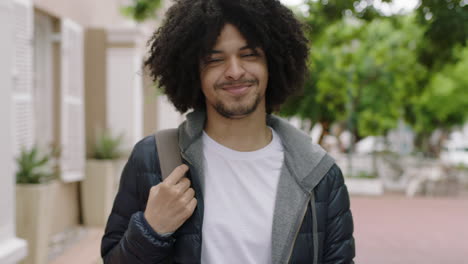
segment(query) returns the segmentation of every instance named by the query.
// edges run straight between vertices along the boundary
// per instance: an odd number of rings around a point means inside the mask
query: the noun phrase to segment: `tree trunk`
[[[429,140],[431,133],[425,132],[420,132],[415,134],[415,146],[416,150],[421,152],[424,156],[430,156],[430,147]]]
[[[319,138],[318,144],[322,146],[323,146],[323,141],[325,137],[325,136],[329,134],[330,123],[328,122],[323,122],[323,121],[319,123],[322,125],[322,130],[321,134]]]
[[[346,150],[346,149],[343,144],[343,143],[340,138],[342,134],[346,129],[346,124],[342,122],[339,122],[335,124],[335,128],[337,128],[333,130],[333,134],[337,139],[338,145],[340,152],[345,152]]]
[[[449,136],[449,131],[445,129],[443,129],[440,136],[439,137],[435,146],[433,146],[432,151],[433,155],[437,158],[439,158],[443,147],[443,145],[448,138]]]

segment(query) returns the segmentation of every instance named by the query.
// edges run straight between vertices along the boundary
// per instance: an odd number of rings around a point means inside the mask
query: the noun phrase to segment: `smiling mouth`
[[[252,85],[241,85],[237,86],[231,86],[223,87],[223,90],[230,94],[237,96],[238,96],[246,94],[251,86]]]
[[[222,86],[221,89],[231,95],[237,96],[241,96],[247,93],[249,93],[248,92],[253,84],[251,83],[240,83],[242,84],[228,85]]]

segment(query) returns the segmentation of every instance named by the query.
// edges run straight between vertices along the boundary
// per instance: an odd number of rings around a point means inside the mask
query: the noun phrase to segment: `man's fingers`
[[[195,191],[191,188],[189,188],[183,195],[181,199],[184,203],[188,203],[193,199],[195,195]]]
[[[189,213],[187,218],[191,216],[197,205],[197,199],[195,198],[193,198],[189,203],[187,206],[188,211]]]
[[[189,168],[187,165],[183,164],[174,169],[170,175],[164,180],[164,183],[166,183],[170,185],[174,185],[178,183],[184,176],[185,174],[189,169]]]
[[[186,178],[182,178],[175,186],[181,193],[185,193],[188,188],[190,188],[191,183],[189,179]]]
[[[197,203],[197,202],[196,198],[193,198],[185,207],[181,215],[184,221],[186,221],[193,213],[196,207]]]

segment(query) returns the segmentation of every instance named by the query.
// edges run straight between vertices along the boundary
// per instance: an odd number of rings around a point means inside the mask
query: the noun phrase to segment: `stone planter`
[[[54,194],[54,186],[55,182],[40,184],[16,184],[16,230],[18,237],[25,239],[27,241],[28,253],[27,257],[20,263],[35,264],[43,264],[47,263],[50,228],[51,217],[53,208]]]
[[[115,196],[118,187],[121,171],[122,173],[122,160],[87,160],[86,165],[86,174],[85,178],[81,183],[81,195],[82,209],[84,224],[88,226],[104,227],[110,214]]]
[[[382,181],[379,179],[374,179],[356,178],[348,177],[346,178],[345,179],[345,183],[347,187],[348,191],[350,195],[363,195],[376,196],[381,195],[384,193],[384,189]]]

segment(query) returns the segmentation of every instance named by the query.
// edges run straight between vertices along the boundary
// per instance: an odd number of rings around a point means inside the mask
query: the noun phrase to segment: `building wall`
[[[144,106],[143,135],[145,136],[153,134],[157,129],[157,96],[158,92],[153,84],[152,78],[150,77],[148,72],[143,73],[143,96]]]
[[[115,135],[124,134],[124,139],[122,148],[126,150],[131,149],[136,142],[142,138],[142,110],[143,106],[141,72],[141,55],[138,50],[132,47],[111,47],[107,49],[106,77],[108,85],[107,84],[106,102],[107,124],[111,131]]]
[[[119,12],[120,4],[124,1],[114,0],[101,0],[97,1],[93,0],[34,0],[34,5],[39,8],[59,17],[67,17],[77,22],[85,27],[90,27],[105,28],[111,26],[115,27],[133,25],[134,23],[128,19],[122,17]]]
[[[151,80],[144,74],[141,68],[146,49],[145,44],[156,28],[157,21],[137,25],[129,19],[121,16],[119,9],[124,0],[30,0],[33,4],[36,13],[50,18],[53,23],[53,33],[60,33],[60,21],[65,18],[73,20],[85,28],[85,57],[90,59],[85,61],[85,92],[93,96],[86,96],[86,116],[87,152],[90,152],[89,146],[93,143],[96,127],[100,126],[104,129],[109,127],[119,134],[119,129],[124,130],[128,137],[124,147],[130,149],[136,141],[158,129],[177,126],[183,119],[163,97],[158,99]],[[11,254],[5,257],[4,243],[7,243],[10,249],[14,246],[16,251],[16,259],[26,255],[25,241],[15,238],[14,163],[14,148],[11,138],[15,136],[12,126],[7,125],[7,129],[0,130],[0,166],[7,177],[0,177],[0,209],[2,213],[0,220],[0,263],[8,263],[15,258]],[[58,182],[54,187],[53,211],[51,217],[49,238],[55,238],[62,233],[81,225],[79,182]],[[15,49],[14,34],[14,25],[6,23],[10,20],[7,9],[0,8],[0,31],[3,36],[11,34],[12,41],[0,41],[0,86],[8,89],[0,89],[0,124],[12,124],[11,98],[13,62],[9,60]],[[36,73],[44,77],[44,71],[51,72],[51,81],[53,88],[53,98],[44,98],[53,101],[52,131],[44,134],[52,136],[55,146],[60,146],[62,140],[60,127],[61,111],[61,48],[59,35],[53,35],[51,69]],[[160,14],[165,12],[171,1],[165,0]],[[0,6],[9,5],[12,0],[2,0]]]
[[[107,34],[104,29],[93,28],[85,30],[85,109],[87,149],[87,156],[90,157],[92,150],[92,146],[96,139],[96,134],[105,129],[107,125],[107,110],[105,102],[105,98],[107,97],[107,91],[106,64]]]
[[[135,115],[142,115],[143,119],[139,122],[142,124],[143,128],[134,127],[131,132],[121,127],[117,121],[113,121],[116,117],[109,117],[110,113],[108,112],[112,106],[105,106],[107,110],[96,112],[98,116],[92,116],[96,121],[87,120],[87,138],[91,140],[93,137],[90,125],[105,124],[106,127],[113,127],[118,130],[126,130],[132,140],[126,143],[126,148],[131,147],[135,140],[140,137],[152,133],[158,129],[177,126],[184,118],[174,110],[165,98],[157,99],[151,80],[145,76],[142,78],[133,78],[134,86],[138,82],[143,82],[143,87],[142,91],[138,91],[143,99],[143,104],[139,109],[135,109],[131,117],[122,116],[123,119],[140,119]],[[114,28],[135,28],[135,23],[129,19],[122,16],[119,10],[123,4],[130,1],[120,0],[102,0],[98,1],[92,0],[33,0],[36,7],[58,17],[67,17],[72,19],[79,23],[89,30],[100,30]],[[104,96],[101,91],[96,90],[98,84],[105,88],[110,82],[118,82],[120,77],[116,76],[113,80],[102,78],[102,53],[103,45],[95,41],[87,46],[88,54],[88,58],[90,53],[97,59],[87,62],[86,75],[92,78],[86,80],[87,91],[90,92],[89,86],[90,82],[94,82],[93,91],[97,95],[96,100],[100,100],[102,96],[118,98],[119,95],[113,95],[106,92]],[[172,0],[163,0],[163,3],[156,19],[138,25],[138,29],[141,30],[141,37],[138,49],[141,54],[136,56],[146,55],[147,47],[145,46],[147,41],[151,36],[161,21],[164,13],[172,3]],[[114,50],[114,60],[118,60],[120,51]],[[89,144],[87,144],[87,154],[90,150]],[[135,95],[128,99],[135,100]],[[90,68],[97,70],[98,72],[91,71]],[[116,91],[121,95],[124,91]],[[123,68],[127,66],[114,66]],[[87,36],[98,33],[94,32]],[[106,112],[105,117],[101,114]],[[89,122],[96,122],[92,124]]]
[[[89,155],[98,129],[110,128],[115,133],[125,132],[127,138],[124,148],[129,149],[149,131],[153,131],[158,127],[172,127],[180,122],[180,115],[176,114],[172,108],[163,103],[162,108],[156,108],[157,100],[153,97],[145,100],[143,89],[143,74],[141,68],[146,43],[155,28],[154,23],[149,23],[137,26],[130,20],[121,16],[118,10],[120,1],[112,0],[33,0],[35,8],[40,12],[54,17],[56,33],[61,18],[69,18],[82,25],[85,30],[85,114],[87,147],[86,151]],[[56,184],[53,218],[50,234],[51,238],[80,224],[79,182],[67,183]],[[53,79],[55,94],[60,95],[60,45],[55,42],[53,52]],[[54,131],[56,143],[60,143],[60,125],[57,120]],[[56,96],[54,109],[60,109],[59,96]],[[169,114],[155,113],[156,109],[160,111],[173,111]],[[60,111],[56,111],[54,119],[60,120]],[[157,114],[163,123],[156,123]],[[119,40],[120,36],[124,36],[123,40]]]
[[[181,122],[186,118],[176,111],[174,106],[169,102],[168,98],[164,95],[165,96],[159,96],[157,99],[157,128],[158,130],[178,127]]]
[[[0,76],[0,122],[2,129],[0,129],[0,166],[1,170],[0,183],[0,263],[14,263],[26,256],[26,242],[17,238],[15,234],[15,181],[12,136],[13,138],[12,117],[12,90],[13,82],[12,75],[14,47],[14,27],[12,15],[12,0],[2,0],[0,3],[0,33],[2,37],[2,41],[0,41]]]
[[[61,181],[54,185],[54,196],[52,220],[50,224],[50,239],[56,235],[80,224],[79,214],[80,214],[78,190],[79,186],[78,182],[65,183]],[[60,124],[61,112],[57,110],[60,109],[61,101],[61,86],[61,48],[60,43],[56,42],[53,45],[53,78],[54,94],[56,95],[54,98],[54,109],[56,109],[54,118],[54,142],[56,145],[60,145],[61,139]],[[59,20],[54,20],[54,32],[60,32],[60,25]]]
[[[2,199],[0,199],[0,209],[7,217],[0,218],[0,241],[13,235],[12,229],[8,229],[13,225],[13,213],[14,207],[13,194],[14,190],[12,187],[14,182],[13,174],[14,176],[13,166],[12,151],[13,147],[11,143],[12,132],[9,126],[5,126],[9,129],[0,129],[0,144],[2,147],[0,151],[0,167],[4,176],[0,177],[0,192],[2,195]],[[11,120],[12,74],[13,60],[12,55],[14,52],[13,42],[11,41],[0,41],[0,56],[3,60],[0,64],[0,94],[0,123],[4,128],[4,124],[10,124]],[[4,37],[5,40],[13,38],[13,27],[9,13],[6,7],[7,3],[0,3],[0,34],[12,37]]]

